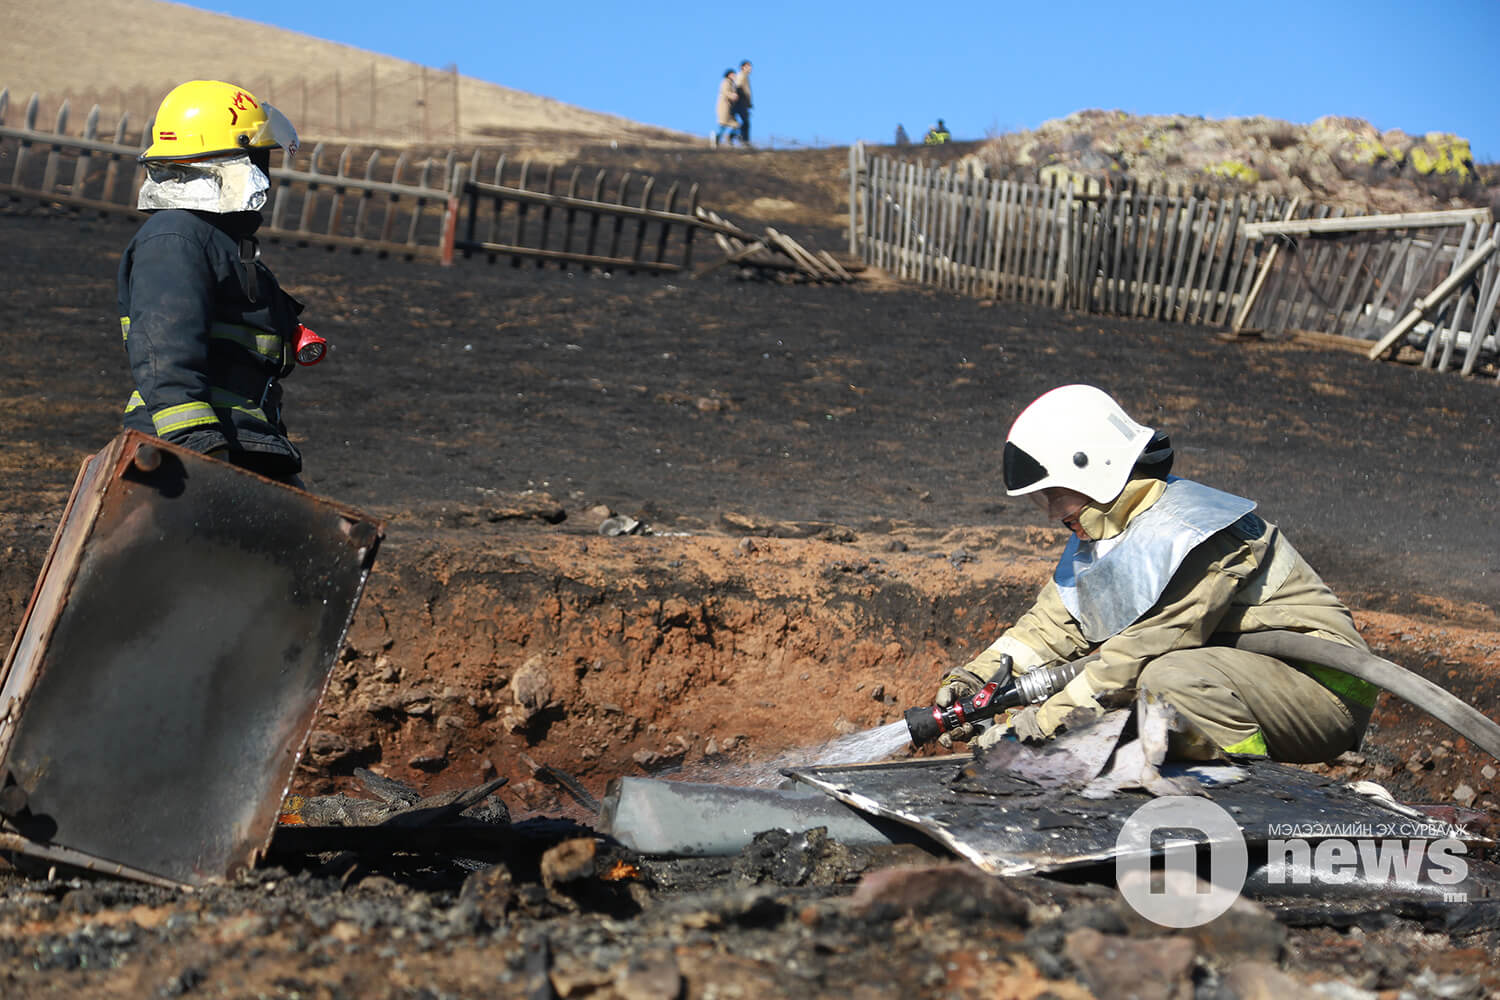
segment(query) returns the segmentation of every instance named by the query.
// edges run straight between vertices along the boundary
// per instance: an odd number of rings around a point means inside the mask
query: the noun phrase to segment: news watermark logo
[[[1185,928],[1204,924],[1224,913],[1243,892],[1249,873],[1249,850],[1241,827],[1226,810],[1204,797],[1165,796],[1146,803],[1131,814],[1117,836],[1116,873],[1119,890],[1129,905],[1144,917],[1164,927]],[[1267,825],[1265,864],[1256,874],[1268,887],[1336,887],[1357,882],[1439,891],[1447,901],[1465,901],[1462,884],[1469,874],[1462,827],[1416,818],[1382,823],[1283,823]]]

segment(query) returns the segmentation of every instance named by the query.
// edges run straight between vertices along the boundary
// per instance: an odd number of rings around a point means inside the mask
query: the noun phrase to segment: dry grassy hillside
[[[128,110],[133,116],[147,114],[174,83],[191,78],[231,79],[280,105],[311,137],[470,142],[487,137],[548,133],[653,144],[687,142],[689,136],[462,76],[454,87],[454,74],[301,34],[160,0],[49,0],[9,3],[0,18],[0,88],[8,88],[15,104],[38,92],[47,101],[43,117],[65,97],[84,107],[99,102],[107,118]]]

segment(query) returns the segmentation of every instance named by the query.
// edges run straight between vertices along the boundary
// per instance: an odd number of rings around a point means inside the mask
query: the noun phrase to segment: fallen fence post
[[[1372,360],[1378,359],[1395,344],[1417,323],[1446,298],[1496,250],[1497,238],[1492,235],[1443,281],[1427,295],[1417,299],[1408,313],[1369,350],[1367,357]]]

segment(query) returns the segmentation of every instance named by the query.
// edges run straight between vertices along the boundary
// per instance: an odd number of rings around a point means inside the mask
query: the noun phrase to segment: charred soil
[[[499,795],[516,819],[586,826],[593,818],[545,776],[555,767],[598,796],[617,775],[726,778],[784,753],[887,722],[930,698],[941,670],[985,645],[1026,607],[1065,538],[998,486],[998,447],[1014,414],[1040,391],[1068,381],[1095,381],[1177,442],[1178,473],[1256,498],[1350,605],[1371,646],[1496,715],[1500,644],[1495,387],[1297,342],[1227,342],[1211,330],[1061,313],[867,281],[841,288],[770,283],[723,271],[700,281],[461,261],[451,268],[280,244],[266,258],[334,348],[329,360],[288,380],[287,415],[313,490],[385,518],[389,531],[296,780],[298,794],[361,793],[354,771],[365,767],[431,793],[508,777]],[[913,848],[862,852],[815,838],[757,844],[738,857],[704,862],[600,856],[619,879],[554,880],[526,870],[413,874],[365,867],[261,869],[238,884],[193,894],[13,871],[0,876],[0,979],[5,995],[446,996],[547,995],[643,997],[1107,995],[1109,962],[1130,962],[1160,991],[1339,977],[1369,991],[1488,970],[1489,936],[1438,929],[1385,908],[1329,928],[1259,923],[1250,943],[1141,928],[1107,888],[1036,878],[1000,884]],[[110,440],[130,386],[114,318],[114,271],[131,226],[18,204],[0,216],[0,274],[7,275],[0,473],[0,623],[8,636],[18,625],[79,462]],[[1364,749],[1321,770],[1339,778],[1379,780],[1406,801],[1470,804],[1492,816],[1498,783],[1487,756],[1406,705],[1383,698]],[[756,156],[775,165],[763,197],[792,188],[796,238],[835,250],[836,216],[812,209],[833,165],[827,154],[753,154],[687,163],[734,191]],[[929,869],[901,882],[884,869],[916,860]],[[639,523],[631,534],[600,534],[610,516]]]

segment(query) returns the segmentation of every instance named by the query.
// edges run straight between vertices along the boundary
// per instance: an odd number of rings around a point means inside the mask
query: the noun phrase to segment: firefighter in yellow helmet
[[[227,82],[195,80],[176,87],[163,99],[152,126],[149,145],[140,158],[147,172],[137,206],[150,215],[123,253],[118,274],[118,312],[135,388],[125,408],[124,425],[299,487],[302,460],[282,421],[282,380],[296,367],[300,337],[304,364],[320,359],[323,343],[298,322],[303,306],[281,289],[271,271],[261,261],[256,236],[268,195],[271,150],[297,151],[297,134],[284,115],[243,88]]]
[[[1021,739],[1047,740],[1078,710],[1086,717],[1129,702],[1138,691],[1150,692],[1176,709],[1197,735],[1221,749],[1301,763],[1327,760],[1358,746],[1374,705],[1376,688],[1339,671],[1230,647],[1226,641],[1238,634],[1287,629],[1365,651],[1351,615],[1276,526],[1258,516],[1255,502],[1171,474],[1172,449],[1167,435],[1133,420],[1108,394],[1092,385],[1067,385],[1040,396],[1014,422],[1004,447],[1001,471],[1008,496],[1027,496],[1072,535],[1051,578],[1027,613],[977,657],[944,678],[936,701],[942,708],[977,691],[991,678],[1074,661],[1092,653],[1080,674],[1038,706],[1030,706],[981,734],[969,723],[949,736],[989,744],[1012,732]]]

